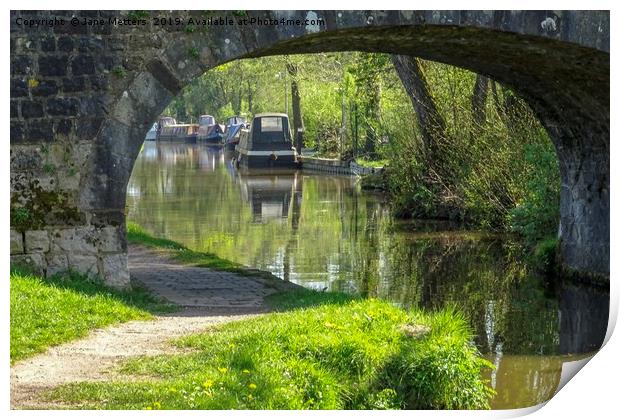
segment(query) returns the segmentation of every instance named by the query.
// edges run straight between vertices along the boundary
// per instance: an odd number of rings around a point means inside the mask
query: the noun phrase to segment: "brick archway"
[[[49,274],[68,268],[101,276],[109,283],[121,286],[128,283],[124,229],[124,208],[127,183],[146,131],[165,107],[184,86],[211,68],[234,59],[279,54],[355,50],[413,55],[470,69],[489,76],[515,89],[527,100],[552,137],[558,154],[562,184],[559,234],[563,266],[581,273],[609,277],[609,12],[483,11],[339,11],[217,12],[136,13],[87,11],[83,12],[16,12],[11,13],[11,260],[28,260]],[[189,31],[186,24],[155,27],[151,19],[155,16],[170,16],[184,21],[213,19],[221,16],[230,19],[258,19],[302,24],[197,26]],[[113,26],[109,24],[43,27],[19,25],[17,19],[53,19],[145,19],[146,25]]]

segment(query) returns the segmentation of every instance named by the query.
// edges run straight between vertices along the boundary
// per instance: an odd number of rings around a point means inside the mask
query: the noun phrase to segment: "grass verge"
[[[450,310],[430,314],[419,311],[406,311],[386,302],[373,299],[358,299],[347,295],[301,290],[273,295],[269,302],[277,312],[250,319],[219,325],[206,332],[176,340],[176,345],[193,351],[172,355],[136,358],[125,363],[121,370],[137,376],[136,380],[101,383],[80,383],[61,386],[48,394],[48,398],[84,408],[129,409],[368,409],[421,408],[458,409],[488,408],[488,400],[492,392],[483,381],[479,372],[488,365],[471,343],[470,330],[464,318]]]
[[[46,279],[31,273],[26,268],[11,268],[10,279],[10,355],[11,363],[44,351],[49,347],[84,336],[91,330],[115,323],[138,319],[147,319],[151,317],[151,313],[172,311],[176,308],[153,297],[144,288],[134,287],[130,290],[117,290],[79,274],[71,272],[56,275]]]

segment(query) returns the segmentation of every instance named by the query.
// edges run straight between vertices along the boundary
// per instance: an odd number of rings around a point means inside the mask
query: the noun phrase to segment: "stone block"
[[[131,86],[129,93],[144,109],[150,109],[155,108],[162,103],[169,103],[173,98],[172,94],[156,79],[149,73],[142,73],[135,78],[132,88]]]
[[[28,74],[32,68],[32,61],[30,56],[26,55],[15,55],[11,57],[11,74],[16,75],[21,75]]]
[[[53,130],[53,122],[48,120],[36,120],[30,122],[27,128],[26,135],[26,139],[30,141],[52,141],[54,137]]]
[[[92,56],[84,55],[79,55],[74,58],[71,64],[72,73],[75,77],[75,75],[89,75],[95,73],[95,68],[94,61]]]
[[[133,97],[130,97],[126,90],[118,101],[112,113],[112,117],[124,124],[129,126],[133,124],[137,119],[136,111],[137,109],[137,104]]]
[[[127,255],[123,253],[107,255],[102,257],[102,271],[101,275],[107,285],[120,288],[124,288],[130,286],[130,278],[127,260]]]
[[[10,260],[11,265],[19,265],[29,269],[38,274],[43,275],[45,272],[47,264],[43,254],[37,253],[29,254],[11,255]]]
[[[50,251],[50,242],[48,233],[44,230],[37,230],[35,231],[26,231],[24,237],[25,235],[25,249],[27,253],[38,252],[42,252],[44,253]]]
[[[90,117],[102,117],[106,115],[105,104],[102,98],[96,95],[91,96],[81,97],[79,105],[79,111],[80,115]]]
[[[35,88],[34,86],[31,90],[33,96],[49,96],[57,94],[59,90],[57,82],[53,80],[41,80]]]
[[[78,112],[79,106],[79,101],[74,98],[57,98],[48,100],[47,105],[47,111],[49,115],[56,116],[76,116]]]
[[[66,254],[47,254],[46,257],[47,264],[46,275],[51,276],[60,272],[66,271],[68,268],[68,259]]]
[[[43,116],[43,107],[41,103],[32,101],[22,101],[21,113],[23,118],[38,118]]]
[[[19,97],[28,96],[28,90],[25,79],[11,79],[10,86],[10,94],[11,98],[15,98]]]
[[[121,237],[119,233],[119,228],[110,226],[101,229],[98,236],[100,241],[99,246],[99,250],[102,252],[118,252],[122,251]]]
[[[15,100],[11,100],[10,103],[10,118],[18,118],[19,116],[18,110],[19,106],[19,102]]]
[[[92,255],[68,254],[68,266],[70,269],[82,274],[92,277],[98,275],[98,258],[96,255]]]
[[[39,67],[39,71],[40,75],[45,76],[65,76],[67,72],[68,56],[41,56],[38,61]]]
[[[60,51],[69,52],[73,50],[74,46],[74,42],[72,38],[67,36],[63,37],[58,38],[58,48]]]
[[[93,118],[81,117],[77,122],[76,133],[78,137],[83,140],[88,139],[95,137],[99,130],[103,122],[103,118]]]
[[[11,229],[10,232],[10,253],[11,255],[16,254],[23,254],[24,250],[23,243],[23,238],[22,233]]]
[[[10,123],[10,140],[11,144],[13,144],[21,141],[24,140],[24,124],[20,122],[15,121]]]
[[[96,254],[97,250],[95,244],[94,232],[93,228],[85,227],[83,228],[74,228],[58,230],[52,233],[52,244],[51,251],[61,253],[94,254]]]
[[[56,47],[56,42],[54,37],[52,36],[47,36],[49,37],[42,38],[41,41],[41,50],[45,52],[51,52],[55,51]]]
[[[62,82],[63,92],[67,93],[68,92],[78,92],[84,90],[86,85],[84,77],[74,77],[70,78],[65,78]]]

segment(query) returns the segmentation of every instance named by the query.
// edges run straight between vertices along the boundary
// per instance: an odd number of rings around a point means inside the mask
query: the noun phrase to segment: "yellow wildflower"
[[[257,385],[253,383],[251,383],[247,386],[251,389],[252,389],[252,390],[257,388]]]
[[[203,387],[206,388],[210,388],[214,383],[214,381],[209,379],[210,380],[206,380],[203,384]]]
[[[228,370],[228,369],[223,367],[219,367],[218,370],[220,373],[225,374]]]

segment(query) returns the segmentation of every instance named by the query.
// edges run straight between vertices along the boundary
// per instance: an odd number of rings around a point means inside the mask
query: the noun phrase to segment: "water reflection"
[[[128,189],[129,217],[156,234],[181,242],[192,248],[212,252],[247,265],[268,270],[281,277],[305,286],[387,298],[400,305],[434,309],[453,305],[468,315],[475,330],[475,344],[498,368],[485,373],[498,394],[492,404],[497,408],[512,408],[533,405],[549,399],[557,388],[563,362],[576,359],[600,346],[606,330],[609,298],[605,292],[574,287],[553,287],[524,263],[522,246],[512,237],[460,230],[458,226],[434,222],[397,222],[390,217],[388,206],[382,197],[360,192],[354,178],[314,175],[301,172],[276,175],[237,173],[224,153],[195,145],[146,145],[136,164]]]

